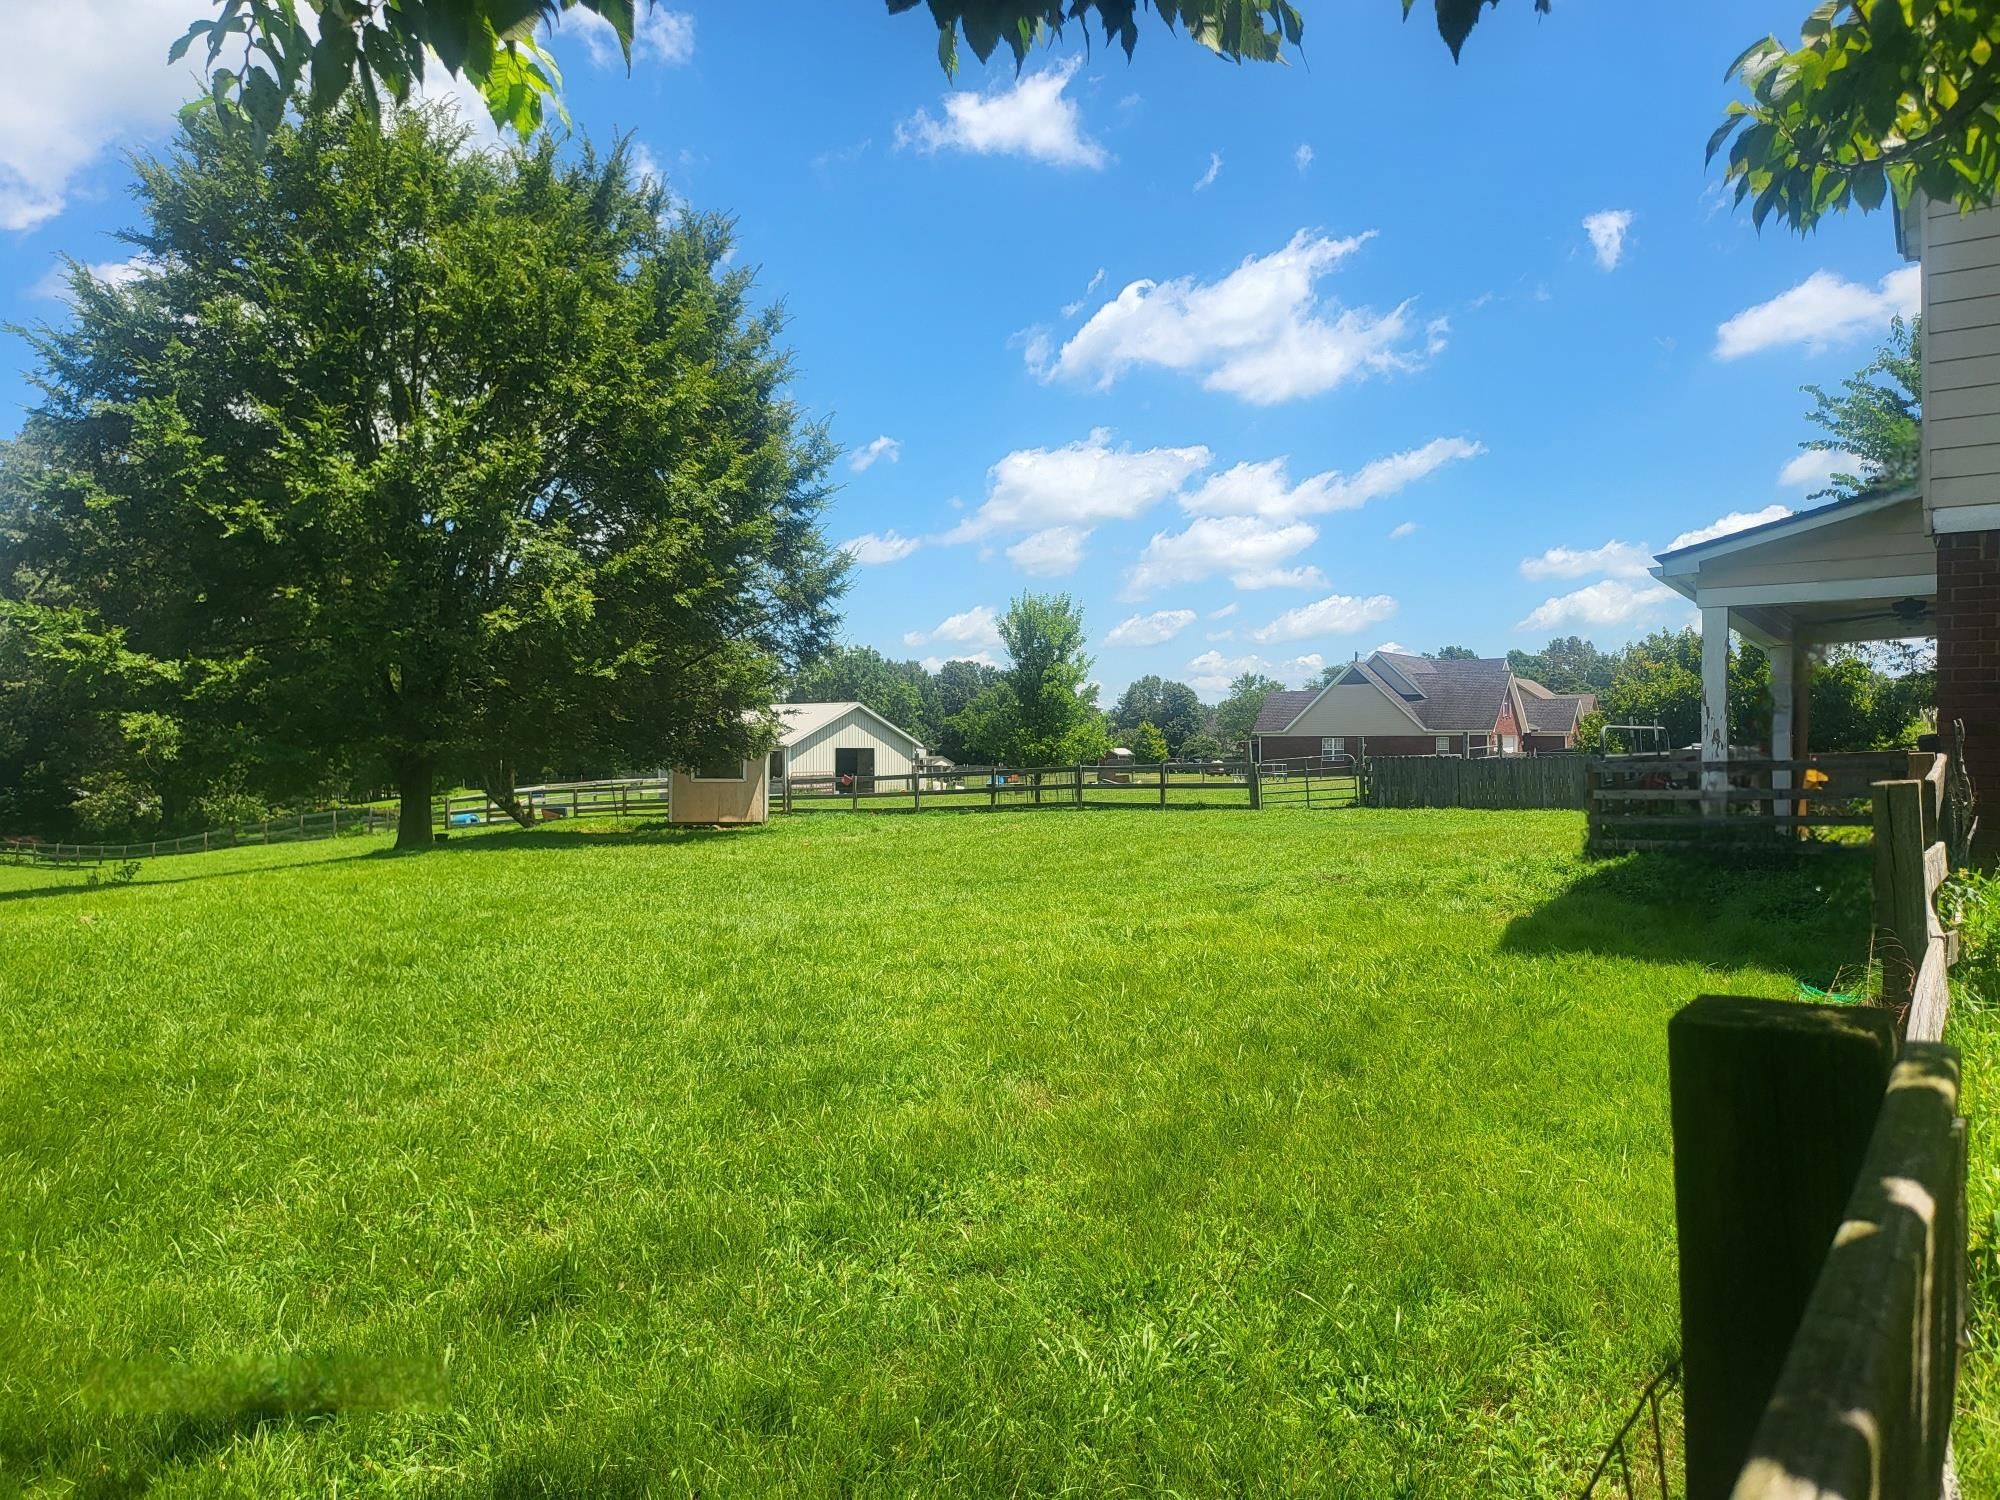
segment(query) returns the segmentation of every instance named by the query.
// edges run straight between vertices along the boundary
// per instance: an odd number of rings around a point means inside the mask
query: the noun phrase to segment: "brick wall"
[[[1979,804],[1980,829],[1976,852],[1987,865],[2000,861],[2000,530],[1938,536],[1937,691],[1940,730],[1948,736],[1953,720],[1964,720],[1966,735],[1966,764]]]

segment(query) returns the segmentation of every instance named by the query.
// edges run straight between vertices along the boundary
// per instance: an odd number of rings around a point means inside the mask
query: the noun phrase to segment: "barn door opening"
[[[842,791],[851,789],[864,794],[874,792],[875,750],[871,748],[836,748],[835,753],[835,771],[837,783]]]

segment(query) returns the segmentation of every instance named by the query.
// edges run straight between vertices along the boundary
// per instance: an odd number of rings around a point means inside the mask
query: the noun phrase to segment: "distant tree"
[[[351,93],[373,119],[385,98],[401,104],[432,67],[465,80],[481,94],[496,125],[528,135],[541,126],[547,102],[559,103],[560,73],[536,34],[574,8],[590,12],[610,26],[629,64],[640,5],[650,12],[655,0],[232,0],[213,0],[217,15],[196,20],[169,53],[175,63],[199,43],[209,85],[204,103],[231,132],[263,141],[277,129],[287,100],[304,86],[312,103],[324,107]],[[938,58],[948,75],[956,71],[960,36],[982,62],[1004,42],[1020,67],[1031,45],[1074,24],[1086,34],[1093,16],[1130,58],[1138,38],[1137,12],[1145,4],[1210,50],[1236,61],[1276,61],[1302,41],[1303,18],[1287,0],[930,0],[926,9],[938,28]],[[886,0],[891,15],[913,10],[919,0]]]
[[[1572,635],[1551,640],[1540,652],[1531,654],[1517,650],[1508,652],[1509,668],[1518,676],[1530,678],[1558,693],[1603,692],[1611,683],[1613,658],[1585,639]]]
[[[1202,730],[1185,742],[1179,753],[1179,758],[1185,761],[1202,761],[1225,760],[1243,753],[1243,747],[1239,745],[1232,746],[1210,727]]]
[[[1814,383],[1802,388],[1815,402],[1806,419],[1828,435],[1801,443],[1806,450],[1853,453],[1860,461],[1858,473],[1837,472],[1815,497],[1843,498],[1875,489],[1915,484],[1920,476],[1922,392],[1921,321],[1892,320],[1890,338],[1861,370],[1843,381],[1839,393],[1831,395]]]
[[[978,693],[945,722],[945,742],[958,752],[945,751],[955,762],[993,765],[1013,760],[1012,750],[1019,721],[1019,706],[1011,684],[1003,678]]]
[[[937,752],[955,761],[990,760],[995,756],[976,753],[965,741],[957,725],[960,717],[976,699],[1002,682],[1003,675],[1000,669],[984,662],[957,659],[944,662],[932,677],[930,696],[930,713],[937,728]]]
[[[1323,666],[1307,686],[1322,689],[1330,685],[1349,669],[1352,662],[1333,662]]]
[[[871,647],[838,645],[794,676],[785,693],[786,702],[859,701],[929,746],[935,746],[938,736],[926,698],[931,695],[930,676],[917,661],[891,661]]]
[[[1014,699],[1015,722],[1008,746],[1009,758],[1021,764],[1046,764],[1099,757],[1109,738],[1088,677],[1093,661],[1084,651],[1086,636],[1081,608],[1070,595],[1024,593],[1013,601],[997,626],[1009,658],[1006,680]]]
[[[1228,693],[1215,710],[1214,731],[1233,754],[1242,754],[1253,731],[1256,720],[1270,694],[1281,689],[1283,684],[1272,678],[1253,672],[1245,672],[1232,681]]]
[[[831,447],[783,395],[791,374],[775,316],[751,308],[749,275],[728,269],[729,225],[701,214],[666,215],[663,192],[634,171],[626,153],[472,152],[460,127],[434,109],[405,111],[383,130],[347,106],[280,128],[261,157],[244,152],[207,117],[189,119],[171,156],[139,164],[139,274],[116,287],[72,267],[73,321],[34,335],[45,402],[29,416],[9,477],[26,520],[0,557],[0,588],[29,610],[73,609],[105,643],[116,641],[172,692],[129,710],[166,716],[145,739],[200,751],[236,736],[267,790],[321,783],[331,771],[374,766],[399,788],[403,845],[429,844],[431,792],[438,773],[472,776],[510,806],[517,767],[552,763],[657,766],[756,751],[784,670],[824,649],[845,567],[818,530]]]
[[[1447,645],[1434,652],[1424,654],[1434,660],[1479,660],[1478,652],[1463,646]]]
[[[1137,762],[1147,764],[1164,762],[1170,757],[1170,752],[1165,734],[1156,726],[1149,721],[1141,721],[1131,733],[1128,744]]]
[[[1849,647],[1835,647],[1811,672],[1808,725],[1811,749],[1831,751],[1854,751],[1896,747],[1912,743],[1915,723],[1929,702],[1919,702],[1909,690],[1913,680],[1891,676],[1880,670],[1865,650]]]
[[[1159,728],[1167,741],[1170,754],[1178,754],[1188,739],[1200,732],[1207,719],[1207,711],[1194,690],[1185,683],[1149,675],[1135,679],[1120,696],[1109,715],[1113,733],[1130,736],[1141,721],[1149,721]]]
[[[1669,746],[1684,746],[1700,742],[1703,697],[1701,672],[1702,640],[1692,629],[1679,631],[1659,630],[1622,650],[1612,660],[1611,680],[1600,696],[1600,706],[1608,723],[1663,725]],[[1732,743],[1744,744],[1765,743],[1769,725],[1768,661],[1761,649],[1750,643],[1732,644],[1729,669],[1729,716]]]

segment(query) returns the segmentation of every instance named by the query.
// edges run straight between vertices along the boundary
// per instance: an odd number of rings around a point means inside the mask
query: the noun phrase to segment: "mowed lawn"
[[[1863,957],[1866,866],[1820,861],[1794,874],[1580,858],[1581,817],[1565,813],[1068,811],[807,817],[728,834],[579,826],[467,837],[415,858],[361,840],[152,861],[125,887],[0,867],[0,1487],[86,1494],[1255,1494],[1568,1495],[1677,1332],[1663,1026],[1674,1008],[1705,989],[1784,996]]]

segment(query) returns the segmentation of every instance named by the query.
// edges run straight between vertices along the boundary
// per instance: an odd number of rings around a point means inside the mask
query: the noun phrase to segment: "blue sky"
[[[1687,614],[1642,574],[1648,555],[1687,533],[1801,504],[1812,484],[1784,473],[1807,435],[1799,386],[1848,374],[1917,291],[1884,215],[1838,218],[1809,238],[1750,228],[1701,159],[1728,96],[1722,69],[1755,35],[1795,33],[1806,5],[1696,0],[1673,23],[1612,0],[1563,0],[1549,19],[1509,0],[1479,27],[1457,67],[1421,15],[1405,26],[1395,0],[1306,0],[1306,60],[1283,68],[1225,65],[1148,21],[1135,62],[1074,35],[1015,74],[1009,61],[943,78],[923,14],[889,18],[875,0],[764,6],[673,0],[650,19],[632,75],[575,20],[553,39],[575,128],[598,139],[629,130],[678,196],[737,217],[742,258],[789,313],[798,400],[848,449],[828,530],[862,559],[846,604],[849,639],[900,656],[999,655],[990,620],[1022,589],[1067,589],[1082,600],[1106,691],[1148,671],[1184,678],[1210,696],[1245,666],[1291,680],[1390,640],[1420,651],[1455,642],[1492,654],[1575,631],[1610,645]],[[27,0],[24,67],[0,104],[0,316],[22,323],[64,315],[50,275],[62,253],[108,268],[127,258],[110,233],[132,217],[124,152],[162,140],[190,77],[162,60],[198,0]],[[33,401],[19,338],[0,354],[0,433]]]

